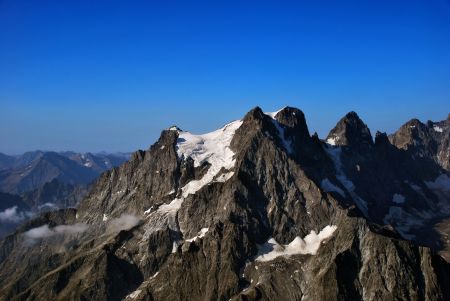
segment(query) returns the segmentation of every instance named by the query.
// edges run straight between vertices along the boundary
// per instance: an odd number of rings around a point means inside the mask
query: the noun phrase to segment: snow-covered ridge
[[[208,161],[212,165],[221,165],[229,168],[233,167],[233,152],[230,148],[230,144],[236,130],[241,126],[242,122],[243,121],[239,120],[232,122],[217,130],[212,132],[200,135],[196,135],[186,131],[180,131],[176,146],[177,154],[180,158],[184,158],[191,157],[194,161],[194,166],[200,166],[204,161]]]
[[[180,132],[176,146],[177,154],[180,158],[184,159],[189,157],[194,160],[194,166],[198,167],[205,161],[211,164],[207,172],[201,179],[191,181],[182,188],[182,197],[186,197],[190,194],[195,194],[201,188],[214,180],[223,182],[229,179],[234,174],[231,171],[217,179],[216,177],[222,169],[229,170],[233,168],[235,164],[234,153],[231,149],[230,145],[236,131],[242,124],[242,120],[237,120],[226,125],[221,129],[202,135],[195,135],[188,132]]]
[[[259,246],[259,251],[255,261],[269,261],[274,259],[280,256],[288,256],[300,254],[308,254],[315,255],[317,252],[322,242],[326,239],[332,236],[337,227],[338,226],[332,225],[326,225],[318,234],[313,230],[303,239],[298,236],[290,243],[287,245],[280,245],[276,240],[272,238],[268,240],[265,244]]]
[[[181,188],[181,196],[174,199],[168,204],[161,205],[157,210],[152,212],[152,207],[144,212],[150,221],[147,225],[146,236],[153,231],[163,228],[167,226],[174,231],[181,231],[176,220],[176,215],[186,197],[191,194],[195,194],[199,190],[206,185],[213,182],[225,182],[233,176],[234,172],[230,170],[235,166],[234,152],[231,150],[230,145],[236,131],[242,124],[242,120],[237,120],[226,125],[220,129],[203,135],[195,135],[191,133],[183,131],[179,131],[176,149],[178,157],[183,160],[189,157],[194,160],[194,166],[200,166],[203,162],[207,162],[211,165],[201,179],[191,181]],[[227,172],[219,174],[223,168]]]
[[[264,112],[264,114],[269,116],[273,119],[276,120],[275,116],[286,107],[284,107],[274,112]]]

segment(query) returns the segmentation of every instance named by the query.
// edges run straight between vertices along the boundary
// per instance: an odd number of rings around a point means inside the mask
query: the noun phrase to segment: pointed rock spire
[[[377,131],[376,133],[375,140],[375,145],[381,145],[390,144],[387,134],[384,132]]]
[[[372,146],[373,142],[371,134],[369,129],[365,123],[360,119],[356,112],[352,111],[345,115],[330,132],[327,138],[326,142],[332,145],[337,145],[353,147],[357,147]]]
[[[303,138],[309,138],[310,136],[305,117],[303,112],[296,108],[286,107],[281,110],[274,116],[277,121],[291,129],[290,132],[296,136]]]

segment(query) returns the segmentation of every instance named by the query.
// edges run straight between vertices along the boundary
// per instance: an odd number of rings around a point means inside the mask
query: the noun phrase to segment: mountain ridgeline
[[[101,154],[66,152],[51,152],[35,151],[16,156],[0,155],[0,239],[21,222],[40,212],[62,208],[74,207],[86,195],[89,185],[103,172],[121,164],[128,159],[127,154]]]
[[[240,120],[234,121],[211,133],[195,135],[173,127],[163,131],[158,141],[147,150],[135,152],[127,162],[102,174],[76,209],[63,209],[45,213],[27,222],[0,242],[0,300],[448,300],[450,296],[449,234],[450,222],[450,192],[449,157],[450,120],[424,124],[417,120],[410,121],[392,136],[377,132],[374,140],[365,123],[353,111],[343,117],[324,141],[310,134],[302,111],[288,107],[274,113],[265,113],[257,106]]]

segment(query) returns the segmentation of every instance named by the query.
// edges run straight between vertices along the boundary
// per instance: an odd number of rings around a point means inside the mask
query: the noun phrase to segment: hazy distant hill
[[[19,156],[9,156],[2,154],[0,156],[0,191],[16,194],[32,191],[55,179],[64,184],[79,185],[86,185],[91,182],[101,173],[126,161],[128,157],[126,154],[95,154],[89,153],[83,154],[72,152],[51,152],[36,151],[25,153]]]

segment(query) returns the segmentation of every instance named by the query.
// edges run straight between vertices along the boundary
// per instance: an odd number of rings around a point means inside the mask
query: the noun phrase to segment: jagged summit
[[[429,158],[433,160],[438,164],[447,170],[450,170],[450,123],[446,120],[435,122],[430,121],[425,124],[417,119],[412,119],[403,125],[393,134],[388,137],[391,143],[400,149],[406,150],[413,156],[416,158]]]
[[[327,143],[333,145],[345,146],[358,148],[362,148],[373,145],[373,140],[369,129],[365,123],[360,119],[356,112],[351,111],[347,114],[337,123],[335,127],[331,130],[326,139]]]

